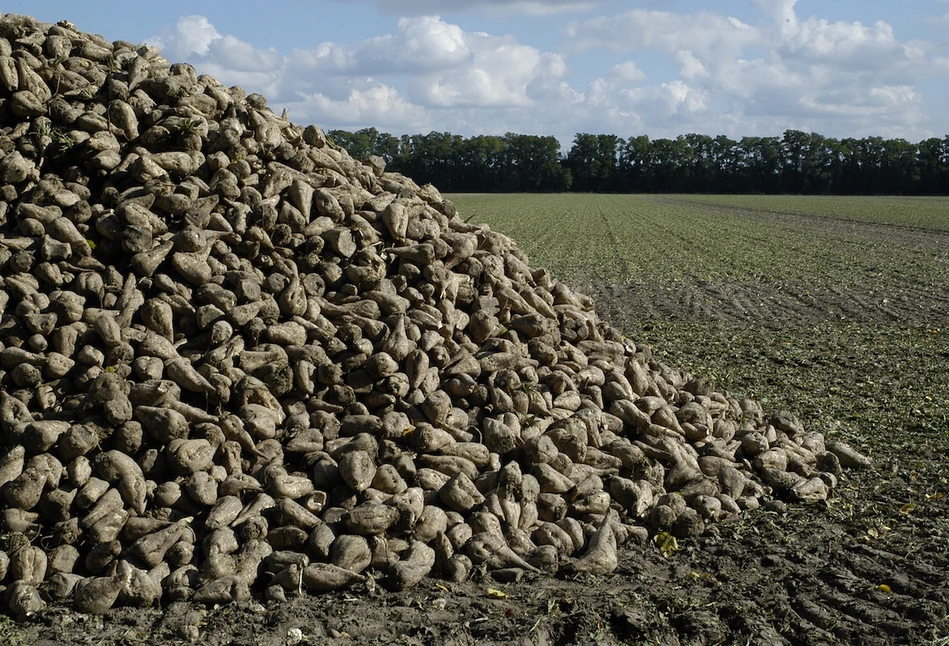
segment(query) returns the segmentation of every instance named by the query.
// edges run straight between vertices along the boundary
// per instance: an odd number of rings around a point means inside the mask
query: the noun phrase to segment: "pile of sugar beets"
[[[477,570],[509,582],[527,573],[608,572],[617,567],[617,545],[654,536],[690,537],[775,495],[790,501],[823,501],[834,487],[841,467],[866,467],[870,461],[846,445],[807,431],[792,413],[765,415],[757,402],[718,392],[712,382],[668,367],[597,318],[591,301],[530,264],[510,238],[462,219],[436,189],[385,170],[383,159],[354,160],[313,126],[302,128],[268,110],[265,99],[163,59],[156,50],[10,14],[0,17],[0,598],[13,617],[26,618],[54,600],[94,614],[118,604],[146,605],[183,600],[208,603],[336,590],[373,578],[392,590],[407,589],[429,575],[460,582]]]

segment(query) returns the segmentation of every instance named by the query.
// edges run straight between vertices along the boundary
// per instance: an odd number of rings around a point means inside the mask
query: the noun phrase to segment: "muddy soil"
[[[518,581],[497,581],[484,574],[462,585],[428,579],[411,591],[393,595],[372,583],[337,594],[290,598],[286,603],[254,602],[215,608],[176,604],[164,609],[116,609],[101,617],[82,615],[67,608],[53,607],[27,625],[0,618],[0,643],[117,645],[187,643],[279,646],[298,644],[795,644],[813,645],[876,644],[949,645],[949,484],[944,466],[949,458],[949,430],[942,428],[941,435],[908,456],[872,437],[876,465],[872,471],[845,473],[833,499],[819,507],[772,505],[744,515],[738,522],[713,526],[705,536],[662,549],[653,543],[626,545],[619,570],[607,577],[548,578],[529,575]],[[949,289],[893,273],[885,293],[824,285],[713,284],[696,280],[661,286],[592,284],[586,289],[598,299],[600,315],[630,333],[673,321],[698,323],[736,331],[761,328],[808,331],[809,326],[856,320],[881,327],[881,345],[888,325],[922,330],[949,322]],[[900,232],[902,245],[931,245],[935,236],[908,230]],[[825,356],[823,370],[843,369],[846,356]],[[882,437],[911,433],[907,428],[882,429]],[[860,234],[886,236],[877,225],[868,225]],[[832,226],[855,226],[849,220]]]

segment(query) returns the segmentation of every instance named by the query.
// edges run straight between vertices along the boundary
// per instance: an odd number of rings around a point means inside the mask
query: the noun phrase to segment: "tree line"
[[[791,129],[779,137],[744,137],[737,141],[723,135],[685,134],[674,139],[578,133],[566,154],[555,137],[517,134],[464,136],[443,132],[396,136],[369,127],[357,131],[333,130],[326,134],[358,160],[375,154],[385,159],[388,169],[406,174],[421,183],[432,183],[445,192],[632,192],[806,194],[882,194],[949,195],[949,136],[928,138],[915,144],[900,138],[871,137],[838,139]]]

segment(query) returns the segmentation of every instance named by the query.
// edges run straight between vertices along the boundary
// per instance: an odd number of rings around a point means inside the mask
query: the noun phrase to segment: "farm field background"
[[[661,361],[712,377],[733,394],[756,396],[766,408],[794,410],[810,428],[850,441],[873,456],[876,466],[872,472],[843,474],[838,496],[825,510],[792,507],[786,515],[769,514],[724,531],[754,554],[774,549],[770,541],[844,562],[850,551],[883,550],[891,559],[872,574],[837,571],[820,560],[772,585],[819,601],[771,608],[797,618],[778,632],[793,643],[809,643],[824,631],[823,639],[863,640],[854,609],[861,603],[886,607],[889,600],[871,592],[899,569],[932,556],[932,566],[944,570],[949,562],[949,467],[949,199],[659,195],[463,195],[450,195],[461,216],[512,236],[533,262],[595,297],[599,314],[637,342],[647,344]],[[934,643],[949,636],[944,615],[914,624],[918,632],[863,643]],[[837,577],[856,577],[864,587],[848,605],[829,601],[841,592],[827,581]],[[696,546],[689,567],[699,568],[706,546]],[[809,616],[823,603],[831,607],[824,616]],[[747,593],[760,596],[762,589],[752,586]]]

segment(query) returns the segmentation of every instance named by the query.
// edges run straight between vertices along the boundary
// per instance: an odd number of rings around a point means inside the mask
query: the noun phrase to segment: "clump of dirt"
[[[46,24],[8,14],[0,19],[0,177],[4,182],[0,214],[0,335],[3,529],[0,574],[6,608],[16,619],[56,618],[51,601],[94,616],[116,607],[166,605],[179,637],[197,637],[204,617],[197,604],[284,602],[304,594],[363,588],[380,604],[408,598],[433,575],[472,592],[471,579],[509,585],[544,573],[598,581],[621,568],[620,546],[654,541],[668,555],[718,521],[737,519],[744,510],[827,501],[845,467],[867,468],[871,461],[843,442],[826,440],[789,412],[765,413],[758,402],[723,393],[710,381],[664,364],[599,319],[591,301],[530,264],[510,238],[462,220],[435,188],[387,171],[381,158],[357,162],[327,141],[317,126],[299,127],[268,109],[265,100],[163,59],[156,49],[81,33],[71,23]],[[577,615],[557,629],[577,634],[604,628],[582,612],[583,603],[567,599],[550,608]],[[712,615],[689,615],[681,629],[698,634],[723,630]],[[118,610],[112,616],[138,626],[148,615]],[[510,596],[492,587],[485,612]],[[406,632],[419,628],[417,614],[406,612]],[[403,596],[374,598],[377,584]],[[326,635],[357,630],[326,625]]]

